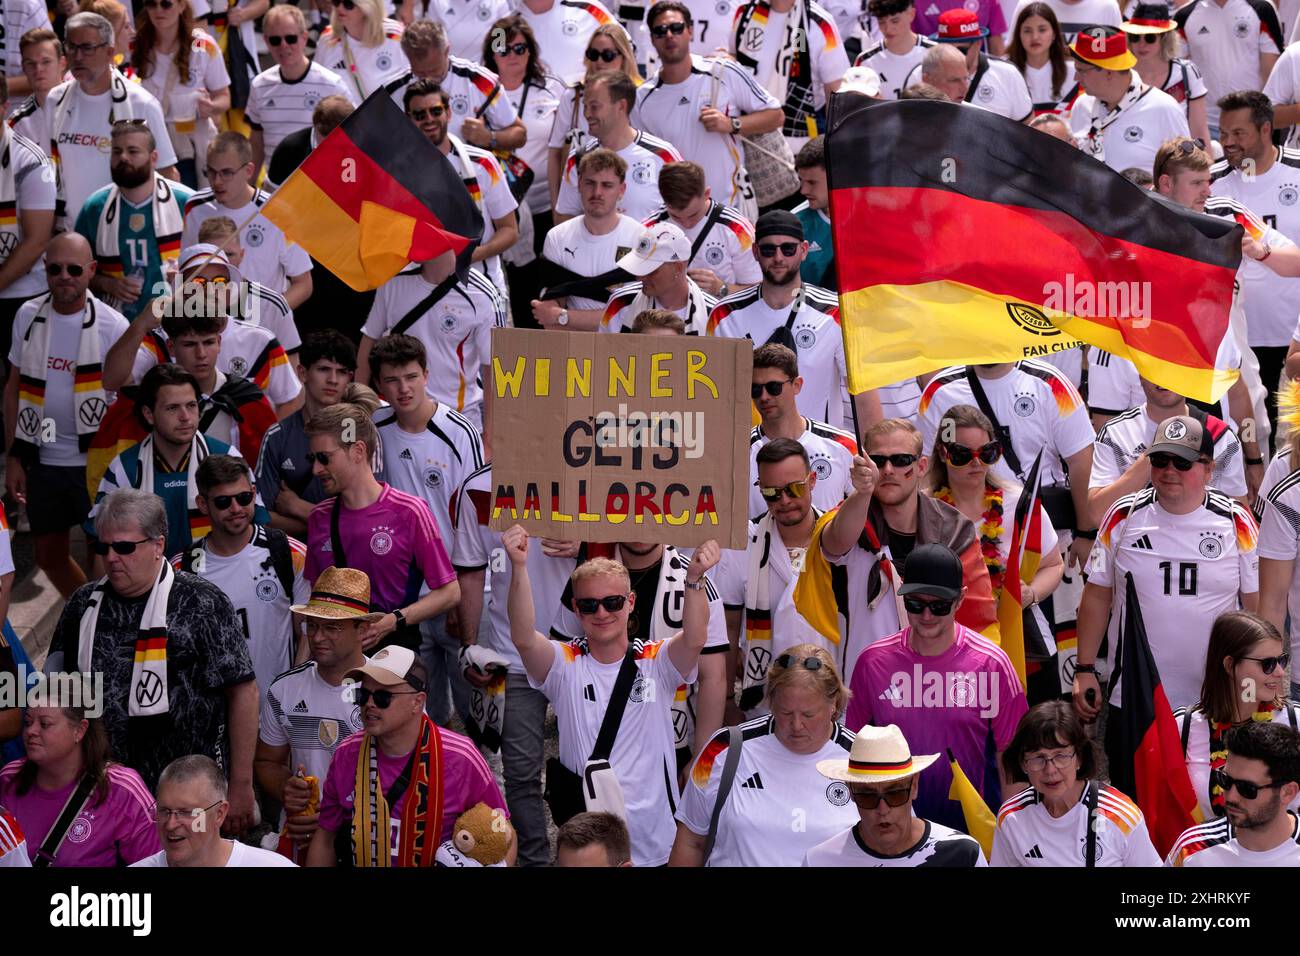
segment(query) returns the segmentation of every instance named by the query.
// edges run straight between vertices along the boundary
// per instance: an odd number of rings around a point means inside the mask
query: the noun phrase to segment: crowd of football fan
[[[0,676],[28,694],[0,699],[0,866],[540,865],[1227,866],[1300,865],[1300,739],[1289,674],[1289,616],[1300,611],[1300,330],[1300,152],[1283,145],[1300,123],[1300,2],[1193,0],[1175,9],[1145,0],[663,0],[606,7],[589,0],[315,0],[302,6],[258,0],[4,0],[0,33],[0,318],[7,372],[3,409],[7,507],[63,607],[41,667],[6,624]],[[823,141],[830,96],[849,90],[878,100],[926,98],[995,112],[1067,141],[1171,203],[1248,223],[1230,317],[1242,374],[1220,405],[1204,406],[1141,378],[1131,362],[1090,347],[1012,364],[959,366],[851,397],[840,330]],[[749,546],[574,543],[491,529],[491,329],[749,337],[754,345]],[[371,293],[353,292],[258,212],[318,144],[374,93],[389,96],[462,178],[485,223],[470,272],[458,275],[451,253],[412,265]],[[1116,658],[1132,586],[1204,821],[1158,853],[1142,811],[1099,760],[1100,728],[1122,696]],[[1041,524],[1021,568],[1023,674],[997,643],[1015,517],[1036,460]],[[955,791],[966,784],[997,813],[991,845],[980,846]],[[0,538],[0,610],[7,613],[14,574],[7,523]],[[558,755],[547,758],[547,708],[558,721]]]

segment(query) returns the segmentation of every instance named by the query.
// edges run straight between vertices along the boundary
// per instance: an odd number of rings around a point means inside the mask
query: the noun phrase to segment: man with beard
[[[35,541],[35,560],[65,599],[87,580],[70,553],[69,530],[87,517],[90,507],[86,476],[87,450],[112,396],[98,375],[84,377],[78,390],[78,368],[99,369],[113,342],[127,331],[126,318],[87,292],[96,268],[90,245],[81,235],[64,233],[50,242],[45,252],[45,271],[50,293],[27,301],[18,309],[8,359],[14,369],[5,386],[4,415],[7,456],[5,482],[10,498],[26,507]],[[46,431],[48,421],[54,425],[52,435]]]
[[[211,521],[212,531],[191,549],[170,558],[176,570],[189,571],[215,584],[231,601],[243,627],[259,688],[264,688],[306,654],[297,654],[290,605],[306,603],[311,591],[303,577],[306,547],[278,530],[256,525],[257,498],[246,461],[227,455],[211,455],[196,469],[197,509]]]
[[[90,287],[99,295],[120,306],[127,319],[134,319],[148,301],[160,294],[177,262],[186,205],[194,194],[192,190],[155,172],[158,156],[156,140],[149,128],[141,123],[124,120],[113,124],[111,136],[110,171],[113,184],[96,191],[87,199],[76,220],[76,230],[93,246],[99,267]]]
[[[749,338],[756,348],[771,341],[795,350],[805,383],[797,402],[800,414],[838,428],[842,426],[847,379],[843,342],[838,325],[839,302],[836,294],[801,281],[800,269],[809,249],[800,220],[787,210],[773,210],[760,217],[756,226],[754,252],[763,276],[761,284],[722,299],[709,317],[708,334],[724,337]],[[863,428],[881,419],[879,403],[874,391],[853,396],[859,424]]]
[[[1224,789],[1226,816],[1183,832],[1171,850],[1165,864],[1172,867],[1292,867],[1300,865],[1300,816],[1287,808],[1300,792],[1300,736],[1283,724],[1248,721],[1227,732],[1227,757],[1220,779]]]
[[[517,210],[518,204],[511,193],[499,162],[493,153],[467,143],[449,132],[451,105],[447,93],[433,81],[420,79],[412,82],[403,95],[407,115],[425,137],[449,160],[478,206],[484,223],[484,230],[479,244],[471,256],[477,270],[483,272],[496,288],[503,290],[507,287],[498,255],[513,246],[518,237]]]

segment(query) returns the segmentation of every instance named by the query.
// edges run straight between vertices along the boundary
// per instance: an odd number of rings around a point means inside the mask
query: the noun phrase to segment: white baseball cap
[[[876,99],[880,96],[881,86],[879,75],[874,69],[868,66],[854,66],[847,71],[842,79],[840,92],[857,92]]]
[[[179,268],[182,274],[191,269],[196,269],[203,265],[218,265],[223,267],[229,272],[229,283],[236,284],[243,282],[243,277],[238,267],[231,262],[225,252],[214,244],[204,243],[199,243],[183,249],[179,261]]]
[[[672,223],[664,222],[648,227],[638,240],[636,247],[617,262],[617,266],[636,276],[645,276],[664,264],[676,262],[688,263],[691,256],[691,244],[681,229]]]

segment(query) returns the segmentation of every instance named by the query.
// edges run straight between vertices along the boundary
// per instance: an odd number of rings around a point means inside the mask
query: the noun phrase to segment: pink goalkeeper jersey
[[[340,508],[339,531],[347,567],[366,572],[370,579],[372,605],[387,612],[412,603],[419,597],[421,582],[435,590],[455,580],[456,576],[428,505],[421,499],[383,484],[379,499],[363,509]],[[304,577],[314,582],[325,568],[341,564],[334,555],[331,537],[331,519],[335,498],[319,503],[311,512],[308,523],[308,552]]]
[[[93,793],[87,805],[71,824],[52,864],[58,867],[113,867],[121,863],[130,864],[158,852],[161,847],[154,820],[155,802],[140,776],[133,769],[114,764],[108,768],[108,792],[104,802],[97,802]],[[0,802],[16,817],[28,839],[28,853],[33,858],[75,789],[76,780],[57,791],[44,791],[35,786],[20,796],[15,789],[16,775],[26,760],[9,763],[0,772]]]

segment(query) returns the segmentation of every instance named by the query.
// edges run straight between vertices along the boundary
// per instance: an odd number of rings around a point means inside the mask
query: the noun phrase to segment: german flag
[[[850,392],[861,392],[951,365],[1004,362],[1053,354],[1085,341],[1133,361],[1144,378],[1192,398],[1216,401],[1238,376],[1227,321],[1242,233],[1233,221],[1191,212],[1135,186],[1102,164],[1060,141],[990,112],[955,104],[915,100],[862,105],[853,98],[840,110],[827,141],[827,165]]]
[[[1134,797],[1145,818],[1152,843],[1163,858],[1185,830],[1203,821],[1183,753],[1180,731],[1165,694],[1149,644],[1131,572],[1126,575],[1126,603],[1117,658],[1119,665],[1111,682],[1122,677],[1119,706],[1109,708],[1105,739],[1111,784]]]
[[[381,88],[320,143],[263,207],[263,214],[355,291],[374,289],[394,276],[409,262],[424,262],[453,249],[461,269],[468,268],[469,258],[483,231],[482,217],[450,162],[428,141]]]

